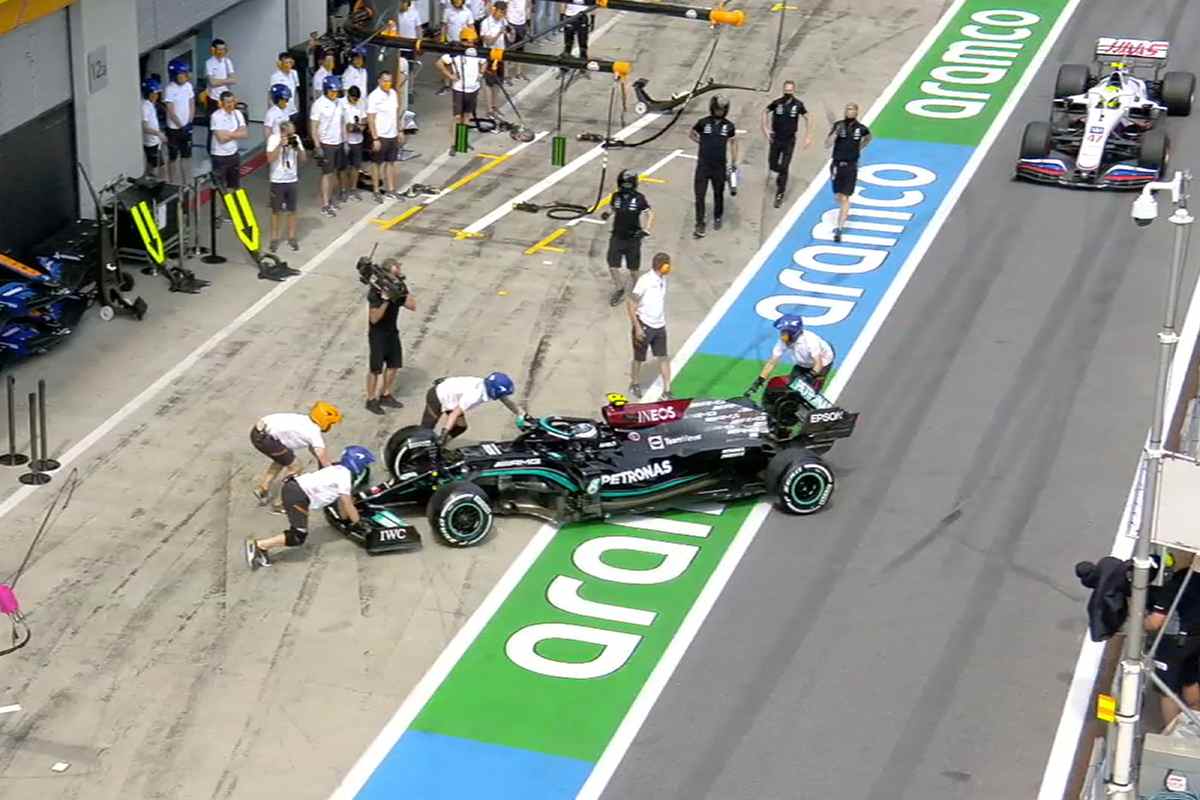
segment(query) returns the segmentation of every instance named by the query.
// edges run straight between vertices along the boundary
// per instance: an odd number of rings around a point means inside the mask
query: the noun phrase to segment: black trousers
[[[768,157],[769,169],[777,174],[777,193],[782,194],[786,191],[788,172],[795,145],[795,138],[783,139],[777,136],[771,140]]]
[[[589,14],[581,13],[570,18],[563,28],[565,54],[569,55],[573,52],[574,42],[578,40],[579,50],[579,59],[588,60]]]
[[[723,217],[724,205],[724,193],[727,174],[727,170],[725,164],[715,165],[709,165],[699,161],[696,168],[694,179],[696,218],[697,225],[705,221],[706,208],[705,201],[708,187],[711,183],[713,191],[713,204],[714,218],[719,219]]]

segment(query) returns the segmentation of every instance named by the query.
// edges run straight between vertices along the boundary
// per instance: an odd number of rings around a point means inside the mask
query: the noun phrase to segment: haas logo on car
[[[845,411],[841,409],[836,409],[831,411],[812,413],[809,417],[809,423],[813,424],[829,422],[834,422],[843,419],[845,415]]]
[[[619,485],[639,483],[659,478],[671,474],[673,470],[670,460],[664,460],[641,467],[601,476],[600,480],[602,485]]]
[[[678,414],[674,406],[659,406],[655,407],[637,410],[637,420],[640,423],[655,422],[666,422],[674,420],[678,418]]]

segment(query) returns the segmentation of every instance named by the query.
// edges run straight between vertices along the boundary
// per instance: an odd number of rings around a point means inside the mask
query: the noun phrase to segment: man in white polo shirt
[[[465,376],[441,378],[435,381],[427,392],[421,425],[437,431],[443,444],[450,439],[459,436],[467,430],[466,411],[492,400],[500,400],[515,416],[524,417],[528,413],[511,398],[516,386],[507,373],[493,372],[482,378]]]
[[[192,145],[192,125],[195,114],[195,92],[190,80],[190,68],[182,58],[177,58],[168,63],[169,84],[165,87],[163,98],[167,112],[167,131],[169,160],[167,173],[169,181],[182,184],[186,178],[190,177],[190,166],[186,170],[180,165],[177,179],[175,176],[177,160],[184,159],[190,165]]]
[[[206,86],[209,104],[209,113],[215,111],[219,106],[219,98],[224,90],[232,91],[238,81],[232,61],[228,57],[228,48],[226,42],[218,37],[211,42],[211,57],[207,59],[205,68]]]
[[[506,18],[507,4],[506,0],[496,0],[491,6],[489,15],[480,24],[480,36],[484,51],[489,53],[493,50],[503,50],[507,47],[508,25]],[[505,78],[505,61],[492,62],[489,58],[483,81],[488,88],[489,114],[494,117],[498,116],[499,103],[498,96],[503,90],[501,85]]]
[[[232,191],[240,188],[240,158],[238,152],[238,142],[247,138],[247,124],[243,113],[236,109],[236,99],[232,91],[224,90],[220,95],[220,107],[210,115],[209,125],[212,136],[210,151],[212,166],[212,174],[224,191]]]
[[[287,86],[290,91],[285,110],[299,133],[304,129],[299,118],[299,110],[297,100],[297,95],[299,84],[299,76],[294,67],[294,59],[290,52],[282,51],[278,54],[277,70],[273,72],[268,82],[269,98],[273,87],[280,84]]]
[[[486,66],[486,58],[468,54],[454,55],[446,53],[436,63],[437,69],[450,84],[452,89],[452,142],[449,152],[450,157],[455,155],[456,126],[473,120],[477,112],[477,99],[482,74]],[[466,26],[460,30],[460,43],[471,48],[478,38],[472,26]]]
[[[351,55],[351,64],[344,69],[341,77],[344,89],[348,92],[351,86],[358,86],[361,97],[365,99],[368,95],[368,73],[365,66],[366,46],[359,45],[353,48]]]
[[[529,5],[532,0],[507,0],[506,18],[509,25],[511,36],[508,46],[514,52],[525,52],[525,41],[528,37],[528,19]],[[525,71],[525,65],[520,63],[513,63],[508,66],[512,70],[506,77],[506,83],[511,85],[513,79],[528,80]]]
[[[286,468],[290,477],[300,473],[300,467],[296,463],[295,450],[308,449],[322,468],[331,463],[327,455],[323,435],[342,419],[342,414],[337,407],[323,401],[317,401],[307,414],[287,413],[270,414],[259,419],[250,431],[250,441],[255,450],[272,460],[267,469],[254,484],[253,493],[261,505],[269,500],[271,483]]]
[[[311,85],[311,99],[314,101],[324,93],[323,85],[325,78],[335,75],[335,71],[336,63],[334,54],[332,50],[326,50],[323,54],[320,65],[313,75]]]
[[[339,97],[341,82],[339,77],[331,75],[323,79],[323,95],[312,104],[310,115],[310,132],[318,150],[322,175],[320,183],[321,214],[328,217],[335,217],[334,200],[339,174],[345,167],[345,135],[343,106]]]
[[[161,91],[161,82],[154,78],[146,78],[142,84],[142,129],[143,149],[145,157],[145,174],[163,178],[165,160],[162,155],[162,147],[167,141],[166,135],[161,131],[157,111],[157,104]]]
[[[392,88],[393,72],[385,70],[379,73],[377,79],[377,88],[371,92],[367,99],[367,121],[372,140],[372,168],[374,199],[381,203],[385,195],[396,200],[400,197],[396,190],[398,176],[399,98],[396,90]],[[386,186],[386,192],[381,192],[381,172],[383,182]]]
[[[264,114],[263,119],[264,134],[266,138],[279,133],[282,122],[291,122],[291,116],[287,110],[288,105],[292,98],[292,91],[287,84],[275,84],[270,89],[271,103]]]
[[[278,132],[269,135],[266,146],[267,158],[270,165],[270,199],[271,211],[269,251],[276,252],[285,224],[288,244],[292,251],[298,251],[297,226],[296,218],[298,173],[299,165],[305,161],[306,154],[290,121],[285,119],[279,125]]]
[[[661,399],[670,399],[670,385],[671,377],[665,314],[666,277],[672,269],[670,255],[660,252],[653,257],[651,270],[639,278],[627,300],[627,309],[632,324],[633,358],[631,365],[631,377],[630,394],[636,397],[641,397],[640,372],[645,362],[648,348],[658,361],[662,384]]]

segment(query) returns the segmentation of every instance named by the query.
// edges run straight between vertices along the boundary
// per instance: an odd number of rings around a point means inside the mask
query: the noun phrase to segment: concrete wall
[[[0,136],[58,105],[71,99],[71,66],[66,10],[42,18],[0,37]]]
[[[77,150],[79,159],[87,169],[93,183],[98,187],[120,174],[136,177],[143,172],[143,158],[140,143],[140,92],[138,68],[138,22],[134,0],[79,0],[69,8],[71,53]],[[89,217],[93,212],[91,198],[85,190],[80,195],[81,212]]]
[[[225,39],[230,49],[230,57],[236,69],[239,82],[234,89],[239,98],[247,103],[250,117],[260,122],[266,109],[269,77],[276,68],[275,62],[278,52],[286,48],[286,0],[246,0],[212,19],[212,37]]]
[[[324,32],[328,25],[326,0],[287,0],[287,46],[291,47],[300,45],[306,42],[311,31]]]
[[[237,4],[238,0],[136,0],[138,41],[136,51],[144,52],[186,32],[200,23]],[[99,0],[105,3],[124,4],[130,0]]]

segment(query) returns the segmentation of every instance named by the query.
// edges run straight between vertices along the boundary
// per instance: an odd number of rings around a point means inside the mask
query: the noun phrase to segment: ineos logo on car
[[[678,418],[678,414],[674,406],[664,406],[637,410],[637,420],[639,423],[646,422],[662,422],[674,420]]]

